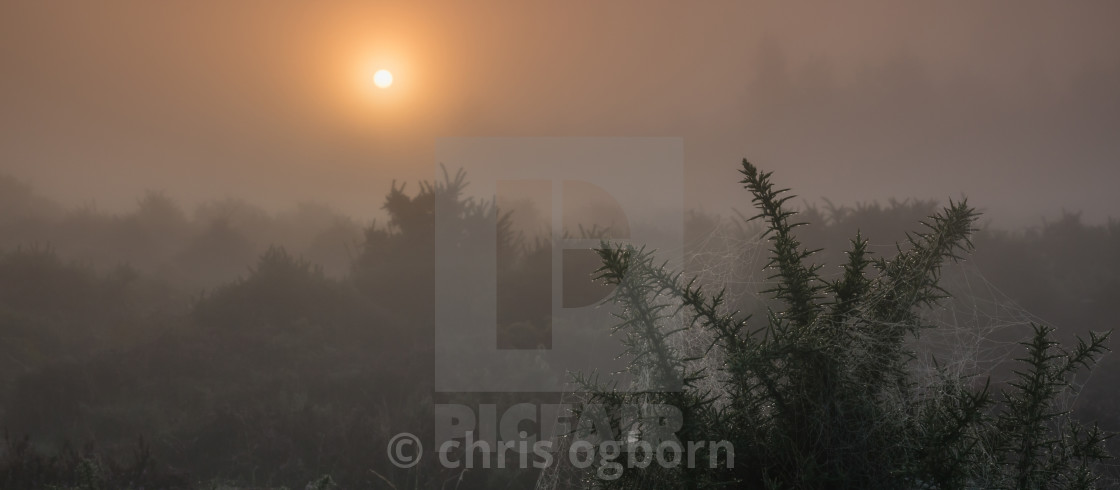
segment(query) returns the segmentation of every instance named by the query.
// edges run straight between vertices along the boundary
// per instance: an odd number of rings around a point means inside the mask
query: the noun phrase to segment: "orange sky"
[[[322,201],[362,217],[374,217],[391,180],[431,178],[434,139],[446,136],[681,136],[685,140],[687,201],[716,211],[745,204],[733,173],[739,157],[748,156],[808,199],[827,197],[840,202],[898,197],[955,197],[963,193],[998,218],[1028,222],[1061,209],[1084,209],[1088,218],[1120,217],[1120,137],[1120,37],[1116,2],[1043,3],[1025,2],[946,3],[858,2],[831,3],[673,2],[264,2],[115,2],[4,2],[0,7],[0,168],[68,204],[95,202],[105,209],[126,209],[147,189],[161,189],[187,203],[234,195],[272,207],[308,200]],[[391,68],[397,81],[389,90],[376,90],[368,80],[377,68]]]

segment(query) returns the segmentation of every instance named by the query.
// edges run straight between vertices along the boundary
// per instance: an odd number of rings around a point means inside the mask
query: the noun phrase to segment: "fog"
[[[1105,356],[1120,288],[1120,3],[714,2],[458,3],[242,1],[235,2],[0,2],[0,489],[403,488],[1078,488],[1120,486],[1120,439],[1101,435],[1120,432],[1120,359]],[[490,464],[490,456],[532,439],[556,444],[556,460]],[[663,459],[661,435],[688,443],[688,456]],[[693,466],[693,442],[713,442],[697,454],[712,467]],[[392,71],[392,86],[374,86],[377,70]],[[485,463],[471,467],[476,429]],[[591,468],[572,457],[587,442]]]
[[[390,182],[432,178],[436,138],[486,136],[671,136],[685,139],[685,206],[716,210],[745,205],[733,170],[742,157],[779,170],[804,199],[852,203],[899,197],[947,198],[967,195],[994,220],[1010,226],[1032,225],[1074,209],[1093,222],[1120,215],[1114,184],[1120,177],[1120,35],[1114,25],[1120,10],[1115,3],[984,2],[955,4],[847,3],[842,4],[717,2],[696,6],[671,3],[548,4],[406,4],[382,2],[242,2],[232,5],[116,1],[105,3],[11,2],[0,8],[0,169],[67,205],[92,204],[109,211],[131,210],[146,190],[160,190],[188,204],[236,195],[274,210],[302,201],[323,202],[361,220],[381,216],[380,201]],[[393,69],[398,83],[380,92],[368,80],[378,66]]]

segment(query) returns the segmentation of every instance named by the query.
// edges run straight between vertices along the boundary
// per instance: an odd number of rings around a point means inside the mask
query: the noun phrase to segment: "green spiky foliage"
[[[1053,328],[1035,325],[1032,338],[1024,343],[1028,355],[1017,360],[1023,364],[1010,388],[1002,397],[1005,407],[996,420],[991,446],[997,453],[1000,463],[1005,466],[1008,479],[1006,486],[1017,488],[1092,488],[1098,479],[1092,470],[1091,463],[1108,457],[1103,445],[1107,436],[1095,425],[1086,427],[1069,417],[1069,412],[1055,402],[1059,396],[1069,391],[1072,377],[1081,369],[1093,366],[1106,349],[1104,343],[1108,335],[1091,334],[1088,341],[1081,339],[1071,353],[1049,338]]]
[[[616,333],[623,341],[638,390],[619,390],[584,376],[577,379],[592,391],[588,402],[609,407],[657,402],[678,407],[685,419],[677,435],[681,441],[731,441],[734,454],[717,453],[715,469],[702,448],[693,467],[632,466],[611,474],[611,480],[589,473],[588,485],[611,488],[1091,488],[1095,481],[1092,465],[1105,457],[1101,430],[1076,425],[1058,405],[1058,397],[1070,389],[1070,379],[1079,368],[1089,368],[1101,355],[1107,335],[1094,335],[1070,354],[1056,348],[1047,328],[1039,327],[1023,361],[1027,366],[997,402],[986,379],[963,377],[939,370],[939,379],[919,383],[913,368],[916,355],[908,349],[924,327],[921,311],[948,297],[939,284],[942,267],[972,249],[969,238],[978,215],[964,200],[949,205],[922,223],[922,231],[908,235],[892,257],[873,257],[863,235],[853,237],[841,275],[825,280],[794,232],[803,224],[786,204],[793,196],[773,184],[770,174],[743,160],[741,182],[750,193],[770,244],[770,295],[776,300],[760,320],[730,309],[723,289],[711,291],[669,269],[646,249],[603,242],[597,279],[616,286],[611,300],[619,309]],[[711,340],[705,352],[688,352],[673,340],[679,335]],[[635,428],[619,427],[616,436]]]

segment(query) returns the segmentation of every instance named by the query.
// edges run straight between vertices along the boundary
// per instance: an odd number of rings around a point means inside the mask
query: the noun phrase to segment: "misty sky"
[[[0,168],[68,205],[94,203],[102,209],[129,209],[147,189],[162,190],[185,203],[234,195],[273,208],[313,199],[362,218],[375,217],[391,182],[433,177],[435,138],[449,136],[676,136],[685,138],[685,203],[718,212],[749,202],[737,184],[736,163],[746,155],[806,199],[846,203],[896,197],[946,198],[964,195],[998,222],[1031,225],[1064,209],[1081,210],[1091,222],[1120,216],[1120,2],[697,2],[442,2],[35,2],[13,1],[0,3]],[[397,83],[387,91],[374,88],[369,78],[378,67],[393,70]]]

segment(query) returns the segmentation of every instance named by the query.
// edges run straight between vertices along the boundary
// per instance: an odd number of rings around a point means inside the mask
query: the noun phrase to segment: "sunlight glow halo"
[[[373,80],[376,86],[380,88],[386,88],[392,85],[393,81],[393,75],[388,70],[382,69],[377,71],[374,75]]]

